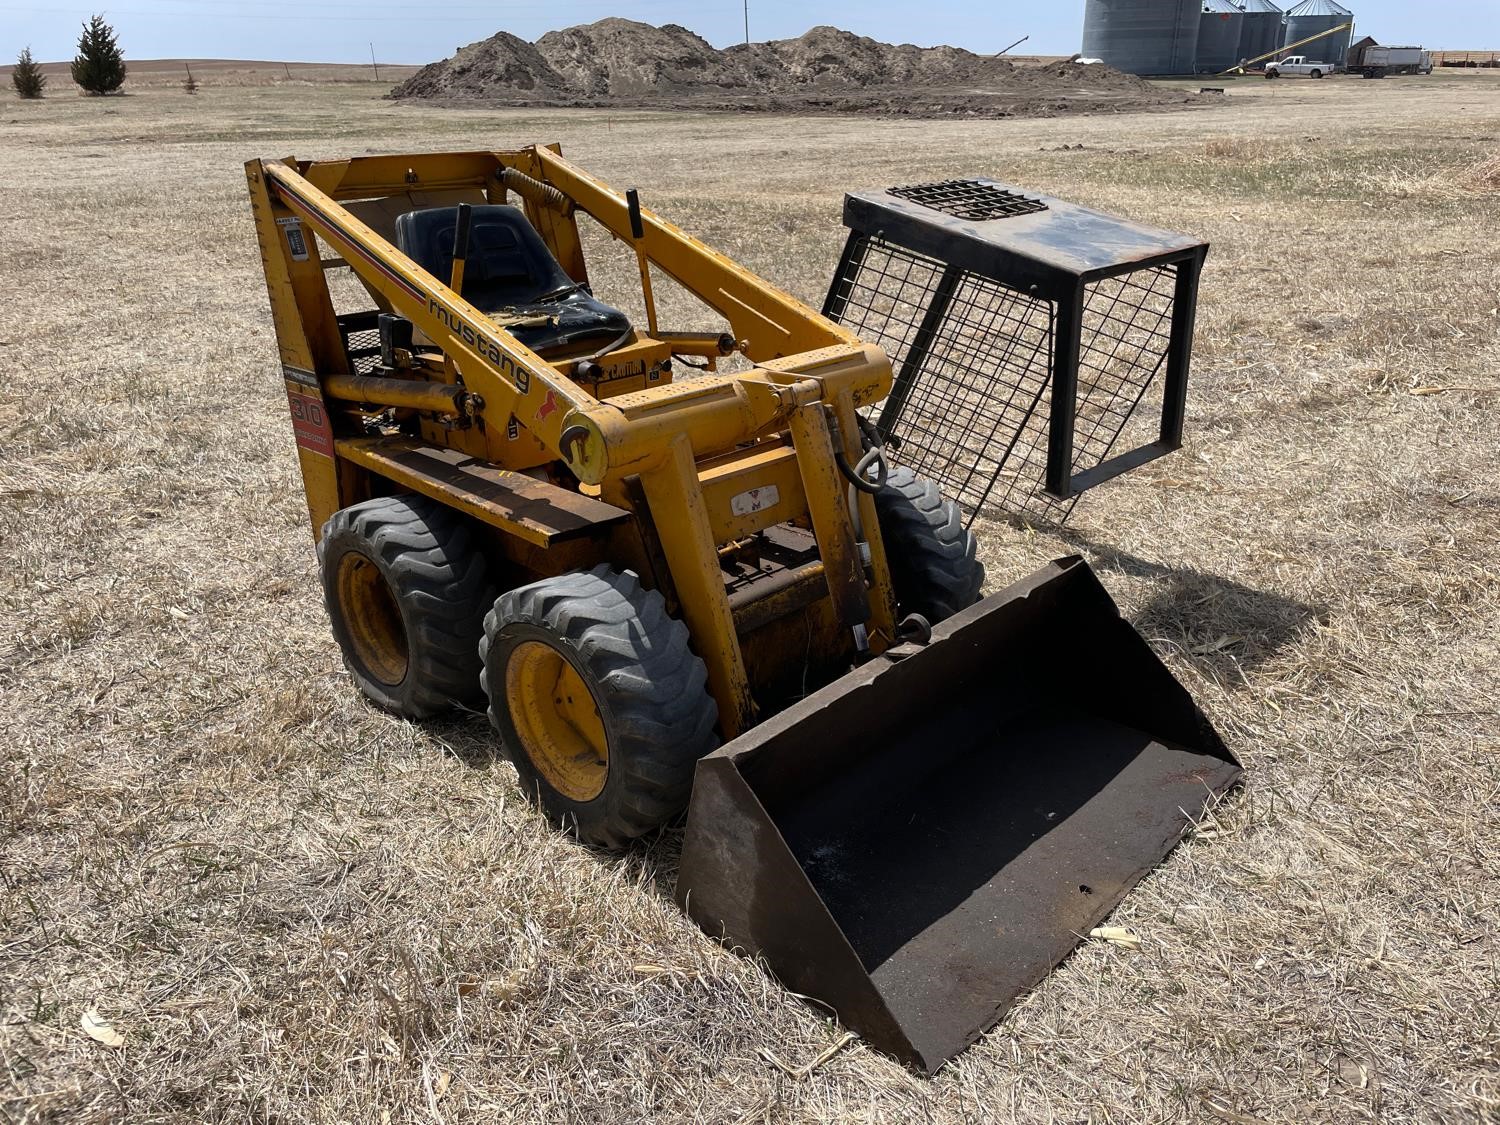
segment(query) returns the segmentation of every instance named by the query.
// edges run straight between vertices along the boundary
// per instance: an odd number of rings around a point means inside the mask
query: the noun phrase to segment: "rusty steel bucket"
[[[679,904],[709,934],[764,961],[788,988],[824,1003],[871,1044],[930,1074],[994,1025],[1022,993],[1042,979],[1171,850],[1209,802],[1236,784],[1241,768],[1198,707],[1120,613],[1089,567],[1077,557],[1064,559],[937,627],[927,647],[905,646],[858,669],[706,757],[698,764],[676,894]]]

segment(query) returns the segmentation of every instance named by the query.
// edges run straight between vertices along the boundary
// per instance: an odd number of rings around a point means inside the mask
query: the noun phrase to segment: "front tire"
[[[661,594],[642,588],[635,574],[600,566],[590,571],[549,578],[501,595],[486,618],[481,652],[490,719],[517,771],[523,792],[554,820],[570,828],[586,843],[615,850],[667,823],[686,806],[697,760],[716,746],[717,709],[706,689],[706,665],[690,650],[687,626],[669,616]]]
[[[411,719],[426,718],[457,706],[477,709],[482,703],[478,646],[484,613],[493,597],[484,556],[468,523],[452,509],[424,496],[409,495],[378,498],[337,511],[325,524],[318,548],[326,607],[347,668],[364,695],[383,708]]]
[[[892,469],[886,484],[874,498],[898,606],[902,613],[918,613],[934,625],[978,601],[985,576],[984,566],[977,558],[977,541],[964,525],[958,505],[943,498],[936,484],[918,476],[909,467]]]

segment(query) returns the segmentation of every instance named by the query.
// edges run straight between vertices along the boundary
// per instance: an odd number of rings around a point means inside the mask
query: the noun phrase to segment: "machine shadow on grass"
[[[1098,541],[1066,527],[1052,529],[1056,535],[1090,560],[1106,580],[1111,570],[1151,581],[1159,588],[1131,618],[1132,624],[1158,652],[1167,644],[1199,673],[1219,683],[1235,683],[1244,672],[1265,663],[1302,635],[1311,623],[1324,619],[1329,609],[1249,587],[1227,578],[1187,568],[1156,563]]]

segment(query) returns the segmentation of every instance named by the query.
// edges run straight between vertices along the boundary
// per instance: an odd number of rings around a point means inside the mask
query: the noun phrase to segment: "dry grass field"
[[[1217,112],[965,123],[564,112],[463,112],[390,105],[369,85],[163,87],[113,99],[0,100],[0,544],[0,1117],[7,1121],[1136,1122],[1500,1121],[1500,124],[1500,75],[1464,74],[1381,82],[1236,83]],[[996,587],[1063,553],[1083,552],[1247,764],[1248,783],[1116,912],[1141,950],[1088,942],[982,1042],[927,1081],[857,1043],[798,1074],[841,1037],[838,1027],[682,919],[668,898],[679,841],[669,833],[620,860],[589,853],[553,831],[524,803],[481,718],[415,727],[360,701],[327,631],[241,173],[246,157],[505,146],[558,139],[573,156],[801,296],[819,301],[836,259],[841,191],[978,171],[1208,237],[1214,246],[1205,280],[1187,449],[1085,497],[1067,527],[980,526]],[[112,1048],[82,1030],[93,1010],[124,1038]]]
[[[180,88],[189,71],[201,87],[226,88],[326,85],[335,84],[363,87],[369,94],[382,95],[393,84],[409,77],[421,68],[414,65],[379,63],[378,68],[369,64],[282,62],[259,60],[191,59],[138,59],[127,59],[127,91],[132,92]],[[49,96],[72,97],[80,93],[70,78],[70,62],[48,62],[40,65],[47,78]],[[8,94],[11,66],[0,67]]]

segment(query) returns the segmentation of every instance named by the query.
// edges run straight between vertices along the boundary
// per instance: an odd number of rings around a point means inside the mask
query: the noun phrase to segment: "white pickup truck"
[[[1266,78],[1271,79],[1287,76],[1300,76],[1319,79],[1336,71],[1336,64],[1309,59],[1305,56],[1290,56],[1281,60],[1269,63],[1266,68]]]

